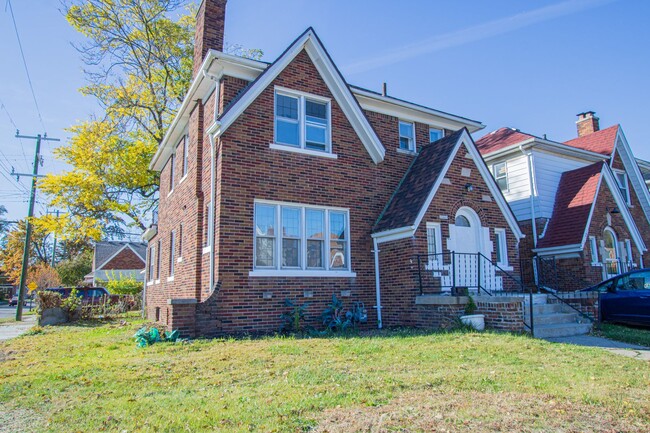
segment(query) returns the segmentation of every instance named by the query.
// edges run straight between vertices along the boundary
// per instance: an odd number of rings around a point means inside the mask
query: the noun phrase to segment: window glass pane
[[[300,237],[300,209],[283,207],[282,210],[282,237]]]
[[[461,227],[470,227],[470,223],[468,219],[465,216],[461,215],[457,215],[455,221],[455,225]]]
[[[506,175],[506,165],[505,163],[501,163],[499,164],[495,164],[494,167],[494,171],[495,177],[501,177]]]
[[[403,149],[407,150],[411,150],[412,146],[411,145],[411,140],[407,138],[401,137],[400,138],[400,148]]]
[[[495,233],[495,246],[497,263],[501,263],[503,262],[502,251],[502,243],[501,234],[502,233],[499,232]]]
[[[345,253],[345,247],[346,243],[338,241],[331,241],[330,244],[330,269],[338,269],[347,268],[347,263]]]
[[[282,242],[282,267],[299,267],[299,251],[300,239],[288,239],[284,238]]]
[[[282,117],[290,119],[298,119],[298,99],[296,98],[278,94],[276,94],[276,114],[278,117]]]
[[[326,146],[327,138],[326,139],[327,132],[326,127],[314,126],[308,124],[306,127],[306,148],[314,148],[320,150],[324,150]]]
[[[413,124],[409,123],[401,122],[400,121],[399,128],[400,137],[405,137],[410,138],[412,139],[414,135],[413,132]]]
[[[430,137],[430,142],[434,142],[438,140],[443,137],[443,131],[439,129],[432,128],[431,127],[429,131]]]
[[[293,145],[299,145],[299,124],[297,123],[289,122],[278,119],[276,122],[276,139],[278,143],[288,144]]]
[[[508,187],[507,178],[503,177],[501,178],[497,178],[496,181],[501,191],[507,191],[508,189]]]
[[[308,239],[324,239],[324,211],[311,209],[306,209],[306,228],[307,232],[306,235]]]
[[[275,266],[274,262],[275,238],[262,238],[258,237],[256,240],[256,266],[261,267],[273,267]]]
[[[323,251],[324,241],[318,240],[307,240],[307,268],[323,268]]]
[[[309,122],[315,122],[324,125],[326,124],[327,116],[327,104],[308,100],[306,102],[306,120]]]
[[[275,217],[276,219],[275,210],[275,206],[263,205],[256,205],[256,236],[275,236]]]
[[[436,247],[436,230],[434,227],[430,227],[428,228],[427,229],[427,248],[428,254],[436,254],[437,250]]]
[[[345,214],[338,212],[330,212],[330,239],[346,239],[345,232]]]

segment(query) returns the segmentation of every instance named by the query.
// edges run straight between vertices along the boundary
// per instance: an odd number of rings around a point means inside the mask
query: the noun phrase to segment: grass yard
[[[0,431],[73,432],[403,432],[454,431],[493,432],[501,431],[544,432],[646,432],[650,430],[650,363],[613,355],[599,349],[560,345],[508,334],[387,332],[371,336],[301,339],[274,337],[257,339],[194,341],[190,343],[156,345],[142,349],[136,348],[132,336],[143,322],[131,321],[125,324],[47,328],[43,332],[0,343]]]
[[[606,338],[643,346],[650,347],[650,329],[635,328],[606,323],[602,323],[598,334]]]

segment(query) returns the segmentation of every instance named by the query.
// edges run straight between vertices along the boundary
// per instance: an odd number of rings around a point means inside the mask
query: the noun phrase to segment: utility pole
[[[32,227],[30,219],[33,217],[36,191],[36,181],[38,176],[38,168],[40,160],[40,149],[41,141],[61,141],[58,139],[48,138],[46,132],[42,137],[40,133],[35,136],[22,136],[16,130],[16,138],[32,139],[36,140],[36,146],[33,167],[32,181],[27,221],[26,226],[24,249],[22,262],[18,301],[16,309],[15,321],[22,321],[22,315],[25,296],[25,288],[28,266]]]
[[[55,256],[56,252],[57,240],[56,232],[54,232],[53,246],[52,249],[51,267],[54,268],[55,264]],[[51,212],[49,211],[45,212],[49,215],[50,214],[55,214],[57,219],[58,219],[60,214],[60,210],[56,210]]]

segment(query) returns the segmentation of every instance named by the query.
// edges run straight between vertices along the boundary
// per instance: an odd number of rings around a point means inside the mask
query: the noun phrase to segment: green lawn
[[[635,328],[606,323],[602,323],[600,327],[598,334],[606,338],[643,346],[650,347],[650,329]]]
[[[44,332],[0,343],[0,431],[73,432],[214,432],[411,432],[444,431],[607,432],[614,431],[647,432],[650,427],[650,363],[613,355],[599,349],[554,344],[515,335],[483,333],[445,333],[387,332],[372,336],[303,339],[281,338],[209,340],[178,344],[159,344],[143,349],[136,348],[132,336],[142,322],[130,321],[126,325],[78,326],[46,328]]]

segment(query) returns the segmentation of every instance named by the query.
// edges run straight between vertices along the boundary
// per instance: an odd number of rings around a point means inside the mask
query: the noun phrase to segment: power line
[[[3,109],[7,116],[10,122],[17,132],[19,128],[13,119],[13,118],[9,112],[7,107],[2,100],[1,98],[0,101],[0,109]],[[21,146],[21,152],[27,167],[29,167],[29,162],[25,153],[24,149],[24,145],[22,141],[22,139],[19,139]]]
[[[12,6],[10,0],[7,0],[6,6],[7,5],[11,16],[21,55],[31,93],[32,94],[39,120],[44,131],[46,130],[40,110],[33,86],[31,78],[25,57],[24,52],[18,30]]]

